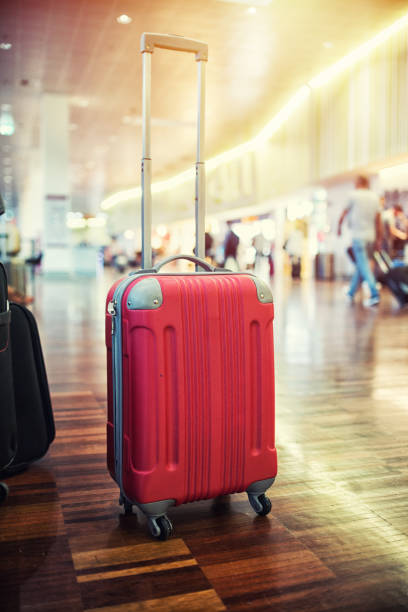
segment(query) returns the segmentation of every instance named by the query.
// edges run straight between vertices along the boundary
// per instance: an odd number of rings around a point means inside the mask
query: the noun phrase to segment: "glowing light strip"
[[[336,76],[368,55],[377,47],[408,26],[408,13],[390,26],[365,43],[361,45],[327,69],[320,73],[299,89],[285,105],[264,127],[254,138],[210,159],[206,163],[207,170],[211,171],[223,164],[233,160],[250,151],[254,150],[271,138],[309,95],[311,90],[323,86]],[[194,179],[194,168],[182,172],[168,179],[152,183],[152,193],[158,193],[169,190]],[[118,192],[103,200],[100,208],[107,210],[120,203],[141,197],[141,186]]]
[[[312,79],[308,83],[311,88],[318,88],[326,84],[336,76],[367,56],[375,49],[383,43],[390,39],[394,35],[408,26],[408,14],[407,14],[387,28],[368,41],[364,43]]]
[[[290,116],[309,95],[311,89],[307,86],[302,86],[283,108],[272,119],[253,139],[235,147],[210,159],[206,163],[206,170],[212,171],[221,165],[239,157],[248,152],[256,149],[261,144],[269,139],[287,120]],[[168,179],[156,182],[152,184],[152,193],[160,193],[176,187],[189,181],[194,179],[195,173],[194,167],[180,173]],[[136,199],[141,197],[141,186],[118,192],[103,200],[101,207],[103,210],[107,210],[120,203]]]

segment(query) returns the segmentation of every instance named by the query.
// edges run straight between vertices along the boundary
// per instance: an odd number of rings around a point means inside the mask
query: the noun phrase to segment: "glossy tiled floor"
[[[275,283],[276,309],[277,443],[279,458],[279,477],[270,492],[274,507],[268,517],[255,517],[244,494],[220,500],[199,502],[172,510],[176,535],[165,543],[151,541],[141,516],[121,516],[117,503],[117,489],[105,470],[105,407],[104,297],[109,278],[97,282],[82,280],[76,282],[40,281],[35,308],[42,334],[56,419],[57,437],[47,457],[24,473],[9,480],[11,492],[8,502],[0,509],[0,606],[1,610],[59,611],[100,610],[108,611],[171,610],[408,610],[408,312],[399,312],[386,293],[379,309],[370,311],[345,303],[341,284]]]

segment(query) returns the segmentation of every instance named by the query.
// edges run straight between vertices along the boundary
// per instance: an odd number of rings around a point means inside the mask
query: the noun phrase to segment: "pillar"
[[[42,98],[41,109],[41,130],[40,134],[41,154],[41,162],[43,178],[42,183],[42,210],[43,232],[42,246],[43,252],[43,269],[46,274],[68,275],[71,270],[71,251],[69,241],[69,231],[66,225],[67,214],[71,207],[69,184],[69,104],[67,95],[45,93]]]

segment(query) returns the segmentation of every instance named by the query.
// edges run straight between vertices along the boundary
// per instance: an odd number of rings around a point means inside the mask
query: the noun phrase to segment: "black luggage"
[[[403,266],[393,267],[393,263],[388,254],[384,251],[374,252],[374,257],[379,269],[376,275],[378,281],[387,286],[398,301],[401,307],[408,303],[408,266]]]
[[[4,322],[9,318],[9,336],[8,347],[1,353],[0,372],[1,406],[1,426],[0,441],[1,447],[0,472],[2,476],[10,475],[27,467],[29,463],[43,457],[55,436],[55,429],[44,361],[37,327],[33,314],[24,306],[11,302],[8,317],[3,317]],[[7,287],[4,267],[1,266],[4,287]],[[3,298],[2,309],[8,300]],[[2,336],[4,341],[6,336],[3,328]]]
[[[10,344],[10,326],[11,314],[7,298],[7,280],[5,268],[0,261],[0,470],[6,468],[12,461],[16,455],[17,433],[14,399],[14,391],[12,381],[12,362]],[[0,483],[0,502],[7,496],[7,487],[2,483]]]

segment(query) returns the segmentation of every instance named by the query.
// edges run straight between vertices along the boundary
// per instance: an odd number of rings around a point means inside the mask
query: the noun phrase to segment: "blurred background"
[[[406,0],[332,0],[326,3],[319,0],[151,0],[3,0],[0,7],[0,189],[7,211],[0,219],[0,245],[15,292],[29,300],[34,296],[36,277],[60,278],[97,277],[109,268],[112,275],[140,267],[141,62],[140,36],[143,31],[176,33],[208,42],[206,138],[207,176],[207,223],[206,248],[208,259],[232,269],[253,270],[264,276],[292,279],[301,282],[315,278],[333,281],[350,276],[354,268],[346,253],[351,241],[346,231],[338,238],[337,224],[357,172],[367,174],[386,211],[397,204],[402,207],[401,224],[408,214],[408,12]],[[156,257],[192,251],[194,244],[194,169],[196,105],[196,67],[191,55],[156,50],[152,61],[153,240]]]

